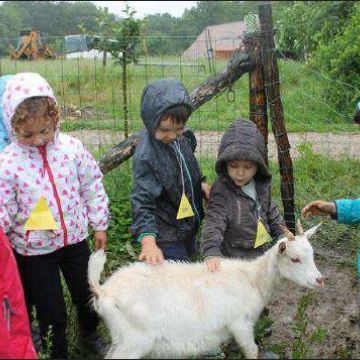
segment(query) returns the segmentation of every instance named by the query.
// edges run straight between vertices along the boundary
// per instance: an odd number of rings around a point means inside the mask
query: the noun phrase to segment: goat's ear
[[[304,231],[300,221],[299,218],[296,223],[296,229],[298,234],[300,235],[304,235]]]
[[[321,225],[323,223],[319,223],[319,224],[313,227],[305,232],[304,235],[309,239],[315,234],[317,230]]]
[[[285,241],[281,241],[278,247],[280,255],[281,254],[282,254],[286,251],[287,247],[287,245]]]

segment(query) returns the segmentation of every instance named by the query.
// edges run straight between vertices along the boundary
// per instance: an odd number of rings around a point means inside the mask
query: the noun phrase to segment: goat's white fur
[[[185,358],[203,353],[210,348],[219,345],[233,335],[248,358],[257,358],[258,348],[254,341],[253,328],[263,309],[269,301],[276,286],[283,277],[309,288],[322,285],[322,279],[313,259],[313,250],[307,238],[314,234],[318,225],[292,241],[282,239],[262,256],[252,261],[224,259],[219,272],[213,273],[209,272],[204,263],[189,263],[166,262],[162,265],[150,266],[143,263],[136,263],[119,269],[102,285],[98,284],[106,259],[104,250],[99,250],[91,255],[89,263],[89,282],[94,293],[93,306],[105,322],[111,334],[112,344],[106,358],[139,358],[143,357],[164,358]],[[301,261],[296,263],[290,261],[296,257]]]

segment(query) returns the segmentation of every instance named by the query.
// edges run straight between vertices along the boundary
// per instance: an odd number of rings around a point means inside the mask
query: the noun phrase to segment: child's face
[[[50,142],[53,141],[55,132],[55,126],[53,122],[48,120],[46,117],[38,117],[40,118],[30,119],[26,121],[22,124],[17,127],[15,131],[15,135],[20,143],[27,146],[41,146],[45,145]]]
[[[156,130],[155,134],[155,138],[160,141],[166,144],[168,144],[174,141],[175,139],[183,134],[185,124],[183,123],[176,123],[172,118],[168,118],[160,121],[159,125]]]
[[[255,175],[257,171],[257,165],[254,163],[250,161],[244,160],[233,160],[228,162],[227,163],[227,171],[229,176],[237,186],[243,186],[249,182]]]

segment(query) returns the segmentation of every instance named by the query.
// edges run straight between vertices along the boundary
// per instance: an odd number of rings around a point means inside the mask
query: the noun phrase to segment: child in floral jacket
[[[91,295],[87,280],[87,266],[89,255],[89,249],[87,241],[89,225],[94,229],[95,248],[105,248],[109,215],[108,210],[108,199],[102,183],[102,175],[95,160],[79,140],[59,132],[59,110],[52,90],[46,80],[36,73],[20,73],[15,75],[7,82],[2,103],[4,123],[12,142],[0,155],[0,225],[8,236],[16,257],[26,296],[35,306],[43,343],[48,336],[50,327],[51,358],[64,358],[68,356],[66,337],[67,318],[60,273],[63,275],[77,309],[81,336],[94,345],[98,344],[96,332],[98,317],[88,304]]]

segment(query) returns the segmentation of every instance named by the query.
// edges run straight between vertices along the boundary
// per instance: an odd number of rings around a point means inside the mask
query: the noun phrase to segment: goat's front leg
[[[231,323],[228,328],[235,338],[236,341],[243,351],[246,358],[253,359],[257,359],[258,355],[258,347],[254,340],[254,323],[248,320],[240,319]]]

